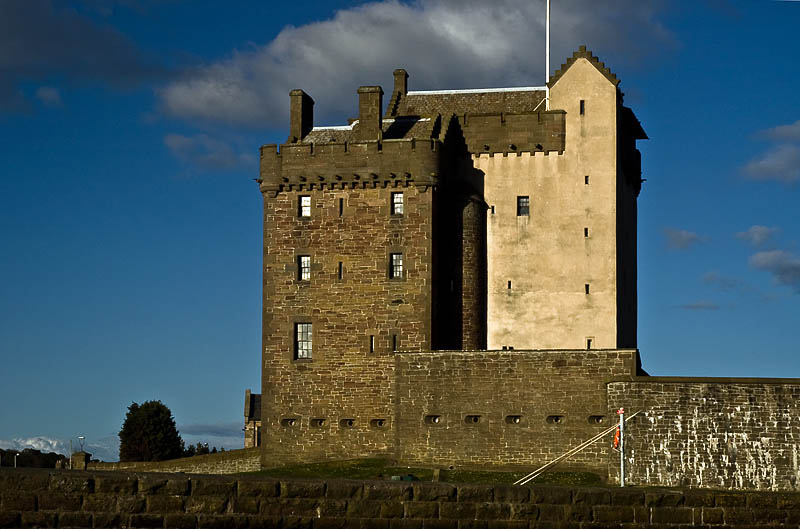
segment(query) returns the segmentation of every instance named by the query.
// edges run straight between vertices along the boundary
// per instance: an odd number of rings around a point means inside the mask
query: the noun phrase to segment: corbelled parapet
[[[355,139],[363,141],[378,141],[382,139],[382,103],[383,91],[380,86],[363,86],[358,89],[359,103],[359,116],[358,123],[354,128]]]
[[[429,186],[439,184],[442,142],[436,139],[401,139],[403,140],[363,141],[324,144],[302,143],[288,143],[280,146],[269,144],[261,147],[260,178],[260,188],[262,192],[277,192],[318,189],[340,189],[361,187],[394,186]]]
[[[313,128],[313,114],[314,100],[302,90],[296,89],[290,92],[290,133],[287,141],[290,143],[301,141]]]
[[[466,114],[458,116],[469,151],[477,156],[483,153],[541,152],[545,153],[556,152],[560,154],[565,150],[566,128],[566,112],[562,110],[554,110],[529,113],[508,113]]]

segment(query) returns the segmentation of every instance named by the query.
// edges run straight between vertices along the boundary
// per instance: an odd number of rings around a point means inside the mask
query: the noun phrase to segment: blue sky
[[[316,99],[316,124],[339,124],[355,114],[359,84],[381,84],[389,92],[393,68],[407,68],[411,90],[544,84],[543,2],[524,0],[421,0],[417,2],[274,2],[159,0],[6,0],[0,3],[0,314],[0,446],[65,449],[70,439],[85,434],[91,450],[107,460],[116,458],[115,440],[129,403],[159,398],[171,408],[184,438],[232,448],[240,447],[244,388],[260,389],[261,198],[256,185],[258,146],[284,141],[288,132],[288,90],[302,87]],[[584,43],[622,79],[621,88],[651,139],[640,143],[645,183],[639,201],[639,344],[645,369],[658,375],[800,377],[797,338],[800,292],[800,217],[800,113],[795,35],[800,23],[800,2],[734,1],[553,0],[552,70]]]

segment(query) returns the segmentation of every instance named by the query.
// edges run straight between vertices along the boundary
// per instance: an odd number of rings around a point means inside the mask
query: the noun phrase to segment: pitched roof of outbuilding
[[[460,90],[418,91],[410,91],[404,96],[400,100],[395,111],[397,115],[410,115],[429,116],[440,114],[444,116],[483,113],[532,112],[539,106],[545,96],[544,87],[516,87],[512,88],[495,88]]]

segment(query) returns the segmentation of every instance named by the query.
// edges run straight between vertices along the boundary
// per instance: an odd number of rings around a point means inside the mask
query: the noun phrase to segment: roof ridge
[[[578,50],[572,53],[574,54],[566,60],[550,79],[547,84],[548,87],[552,87],[579,58],[585,58],[593,65],[616,87],[620,82],[616,75],[584,45],[580,45]]]

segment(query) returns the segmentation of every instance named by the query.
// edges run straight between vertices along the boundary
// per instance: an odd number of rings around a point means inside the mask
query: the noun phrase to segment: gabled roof
[[[383,140],[400,139],[427,139],[439,137],[441,122],[437,113],[431,117],[405,116],[386,117],[382,120]],[[352,141],[355,129],[359,124],[357,118],[348,126],[328,126],[314,127],[311,131],[301,142],[305,143],[323,144],[330,143],[342,143]]]
[[[544,87],[515,87],[511,88],[494,88],[458,90],[412,91],[401,97],[395,111],[397,115],[435,116],[439,113],[443,116],[483,113],[492,113],[533,112],[538,107],[545,96]]]
[[[608,68],[597,57],[593,55],[591,51],[587,49],[585,45],[581,45],[578,50],[574,52],[572,56],[566,60],[550,79],[547,85],[552,88],[557,82],[576,61],[581,58],[587,59],[594,66],[616,87],[620,81],[612,71]]]

